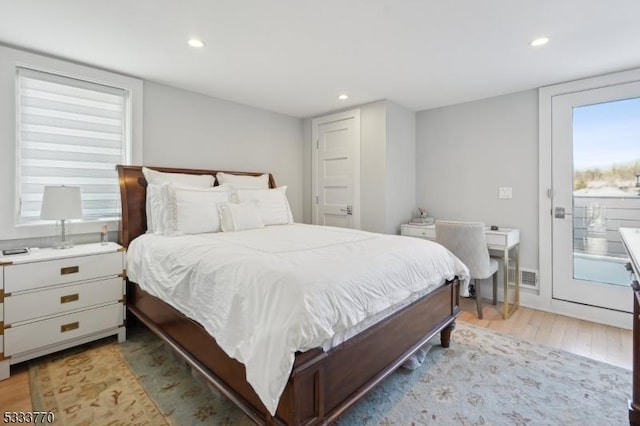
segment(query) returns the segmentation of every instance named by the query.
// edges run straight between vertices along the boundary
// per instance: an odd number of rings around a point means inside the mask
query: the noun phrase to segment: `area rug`
[[[96,425],[145,425],[170,425],[154,401],[145,390],[123,357],[115,339],[104,339],[98,342],[61,352],[41,359],[31,364],[29,371],[33,409],[37,411],[52,412],[55,417],[54,424],[83,426]]]
[[[437,339],[422,365],[412,371],[399,369],[338,419],[337,425],[628,425],[626,401],[631,392],[631,371],[459,322],[453,333],[453,340],[450,349],[439,347]],[[119,345],[113,341],[105,341],[85,351],[46,358],[30,368],[34,409],[56,411],[57,424],[74,425],[97,424],[251,425],[251,421],[225,398],[209,388],[197,377],[160,341],[148,331],[142,330],[130,334],[126,343]]]

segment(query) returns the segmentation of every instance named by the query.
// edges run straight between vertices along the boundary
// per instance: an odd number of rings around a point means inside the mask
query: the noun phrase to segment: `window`
[[[84,219],[118,219],[120,214],[120,202],[118,181],[115,164],[129,164],[131,156],[129,94],[127,90],[26,68],[17,68],[17,164],[16,168],[17,222],[22,224],[39,221],[43,191],[45,185],[60,185],[79,186],[81,190]]]

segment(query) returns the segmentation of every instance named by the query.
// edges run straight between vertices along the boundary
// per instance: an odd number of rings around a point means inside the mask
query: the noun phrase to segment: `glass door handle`
[[[571,213],[566,212],[564,207],[555,207],[554,212],[554,216],[555,218],[564,219],[566,215],[567,216],[571,216],[573,214]]]

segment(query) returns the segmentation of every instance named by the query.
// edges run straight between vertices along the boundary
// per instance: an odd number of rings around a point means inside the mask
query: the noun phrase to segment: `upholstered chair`
[[[485,224],[476,222],[441,221],[439,220],[435,222],[437,242],[444,246],[464,263],[469,269],[471,279],[474,280],[477,314],[479,319],[483,319],[482,310],[482,304],[481,283],[477,280],[483,280],[493,276],[493,305],[497,304],[497,278],[498,264],[497,260],[490,258],[485,235]]]

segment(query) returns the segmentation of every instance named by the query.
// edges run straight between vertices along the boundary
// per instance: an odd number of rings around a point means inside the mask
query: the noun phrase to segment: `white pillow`
[[[155,171],[146,167],[142,167],[143,174],[148,184],[158,184],[169,183],[178,184],[186,186],[203,187],[211,187],[215,184],[215,179],[213,175],[200,175],[177,173],[171,173]]]
[[[167,189],[166,224],[165,235],[176,235],[221,232],[218,205],[230,201],[231,193],[230,189],[215,187],[210,188],[184,187],[170,184]]]
[[[237,189],[269,189],[269,174],[264,174],[257,176],[236,175],[222,172],[218,172],[216,175],[219,185],[230,185]]]
[[[167,183],[173,183],[198,187],[211,187],[215,184],[215,179],[213,175],[195,175],[176,173],[169,173],[156,171],[142,166],[142,172],[147,182],[146,214],[147,218],[147,232],[164,233],[164,212],[157,209],[162,209],[160,190],[160,185]],[[155,188],[149,189],[151,185],[158,185]]]
[[[148,184],[146,192],[146,205],[147,227],[147,232],[152,233],[157,233],[161,234],[164,233],[165,222],[164,218],[163,197],[163,185],[153,184]],[[165,186],[169,184],[164,184]]]
[[[276,225],[289,224],[293,223],[293,218],[286,194],[287,186],[282,186],[274,189],[237,189],[236,193],[239,202],[255,201],[260,212],[265,225]]]
[[[232,232],[250,229],[260,228],[264,228],[264,224],[260,212],[253,202],[246,202],[242,203],[225,203],[219,205],[221,228],[223,232]]]

